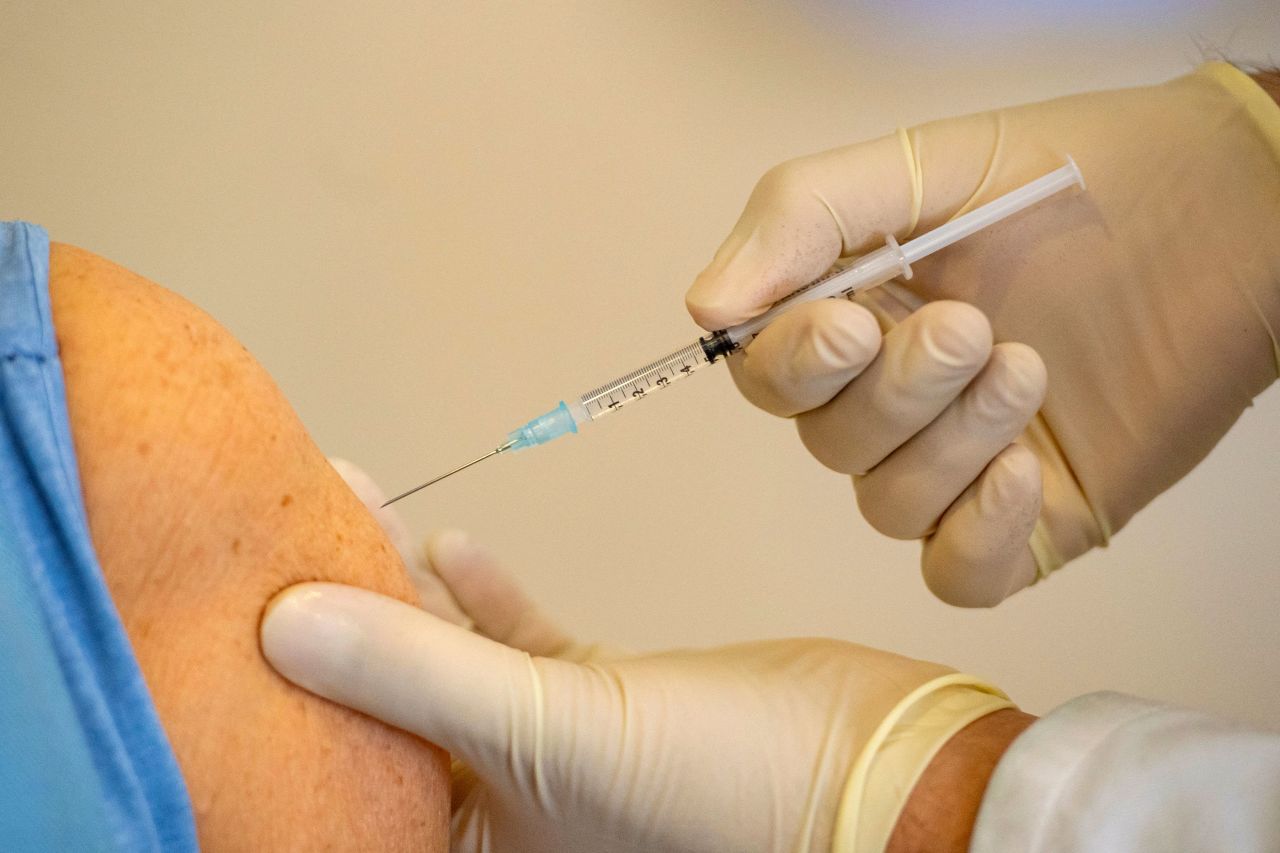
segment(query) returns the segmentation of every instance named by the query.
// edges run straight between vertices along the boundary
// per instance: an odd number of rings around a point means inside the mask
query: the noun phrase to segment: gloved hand
[[[438,616],[363,590],[331,584],[301,584],[282,593],[270,606],[262,626],[262,651],[280,673],[311,691],[412,731],[454,753],[453,850],[534,851],[789,851],[882,848],[916,776],[951,735],[979,717],[1011,705],[998,691],[946,668],[843,642],[812,639],[754,643],[716,649],[612,658],[574,643],[538,612],[486,552],[454,533],[435,537],[428,546],[429,570],[458,611]],[[451,622],[461,614],[476,627],[474,634]]]
[[[875,528],[898,539],[923,538],[922,567],[927,584],[941,599],[963,606],[991,605],[1109,538],[1137,511],[1197,465],[1256,396],[1276,379],[1280,357],[1275,331],[1280,320],[1280,108],[1244,74],[1223,63],[1209,63],[1194,74],[1154,87],[1091,94],[931,123],[892,136],[800,159],[773,169],[759,182],[734,230],[687,294],[688,307],[698,324],[713,330],[744,321],[844,257],[876,248],[889,233],[904,241],[1076,158],[1087,183],[1087,192],[1053,198],[916,264],[914,278],[858,298],[798,306],[728,362],[747,399],[775,415],[794,416],[804,445],[824,464],[853,478],[860,510]]]

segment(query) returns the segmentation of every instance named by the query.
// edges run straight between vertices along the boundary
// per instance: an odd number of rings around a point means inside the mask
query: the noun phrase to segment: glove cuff
[[[1212,61],[1201,66],[1196,72],[1212,79],[1229,92],[1245,110],[1257,127],[1259,133],[1268,143],[1276,162],[1280,169],[1280,106],[1246,73],[1228,62]]]
[[[1238,104],[1270,151],[1275,167],[1280,171],[1280,105],[1255,81],[1239,68],[1227,62],[1216,61],[1203,64],[1196,73],[1212,80],[1222,87]],[[1280,278],[1273,277],[1261,284],[1263,292],[1236,284],[1243,296],[1258,316],[1271,339],[1276,376],[1280,376]]]
[[[901,700],[881,722],[853,764],[843,790],[836,817],[832,846],[833,853],[884,849],[896,825],[899,816],[915,784],[934,756],[951,737],[975,720],[999,710],[1017,707],[1002,691],[971,675],[954,673],[926,682]]]

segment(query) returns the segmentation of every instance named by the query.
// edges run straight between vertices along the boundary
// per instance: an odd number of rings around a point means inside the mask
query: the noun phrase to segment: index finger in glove
[[[866,367],[880,350],[881,334],[876,318],[863,306],[841,299],[824,299],[790,309],[761,332],[741,354],[731,357],[727,362],[734,380],[742,394],[754,405],[776,416],[789,417],[825,404]]]

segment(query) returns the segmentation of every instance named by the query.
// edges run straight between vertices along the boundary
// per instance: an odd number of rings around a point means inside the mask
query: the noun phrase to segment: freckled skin
[[[302,580],[331,580],[362,585],[412,602],[415,598],[400,561],[379,528],[325,460],[266,373],[238,342],[206,315],[172,293],[85,251],[56,243],[51,249],[51,295],[91,535],[107,582],[186,779],[204,850],[447,850],[448,778],[445,754],[411,736],[312,696],[280,679],[262,659],[257,639],[262,607],[279,589]]]

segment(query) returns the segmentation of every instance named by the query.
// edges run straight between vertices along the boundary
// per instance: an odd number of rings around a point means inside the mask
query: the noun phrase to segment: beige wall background
[[[1280,55],[1280,19],[1273,0],[1054,3],[634,2],[575,0],[542,3],[120,2],[0,0],[0,215],[42,222],[55,237],[107,255],[191,298],[226,324],[273,373],[325,450],[362,462],[390,491],[405,487],[490,449],[511,426],[692,338],[681,294],[731,225],[757,176],[775,162],[931,118],[1078,91],[1159,81],[1194,67],[1205,49],[1248,60]],[[885,541],[856,516],[850,485],[806,457],[790,426],[747,407],[723,371],[711,371],[580,436],[528,454],[500,458],[402,504],[413,527],[462,526],[503,553],[534,594],[581,637],[646,648],[790,635],[830,635],[946,662],[993,678],[1034,713],[1088,690],[1118,689],[1272,724],[1280,723],[1280,581],[1280,391],[1265,394],[1203,466],[1137,518],[1115,543],[991,612],[957,611],[932,600],[918,577],[916,544]]]

